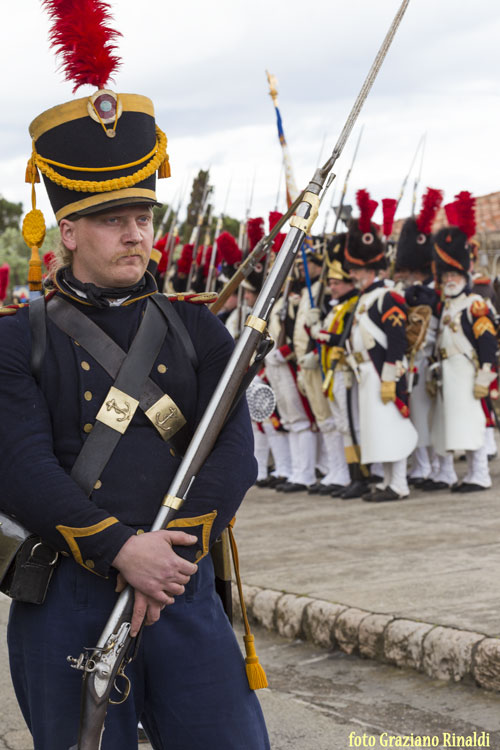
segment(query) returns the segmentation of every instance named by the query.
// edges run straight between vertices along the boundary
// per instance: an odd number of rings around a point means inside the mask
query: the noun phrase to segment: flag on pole
[[[298,196],[298,191],[296,185],[290,155],[284,133],[281,115],[277,102],[278,95],[277,88],[277,78],[266,71],[270,89],[269,92],[274,104],[276,115],[279,140],[282,148],[283,158],[283,162],[285,173],[287,200],[288,208]]]

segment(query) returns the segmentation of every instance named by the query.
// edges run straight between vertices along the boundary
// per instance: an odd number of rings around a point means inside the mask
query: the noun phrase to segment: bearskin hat
[[[397,245],[395,270],[420,271],[427,274],[431,273],[432,253],[432,238],[431,233],[432,225],[443,196],[442,191],[428,187],[423,197],[421,213],[416,217],[408,218],[404,223]]]
[[[434,237],[433,252],[433,259],[435,263],[438,280],[442,277],[443,273],[454,271],[467,276],[471,263],[469,240],[475,233],[475,217],[474,212],[475,200],[469,192],[461,191],[454,202],[445,206],[445,211],[450,225],[438,231]]]
[[[348,230],[347,245],[345,251],[345,257],[348,268],[352,270],[358,268],[366,268],[376,270],[386,268],[386,261],[384,249],[381,239],[378,235],[376,226],[371,222],[371,218],[376,210],[378,203],[370,199],[369,193],[365,190],[359,190],[356,195],[357,204],[360,212],[359,218],[351,219]]]

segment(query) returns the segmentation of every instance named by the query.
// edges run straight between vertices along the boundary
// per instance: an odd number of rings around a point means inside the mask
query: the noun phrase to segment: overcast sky
[[[185,189],[200,168],[210,169],[216,213],[222,211],[230,184],[227,213],[240,218],[246,213],[254,175],[255,184],[251,214],[266,216],[275,207],[281,171],[281,153],[265,70],[270,70],[278,79],[279,103],[298,187],[305,187],[321,158],[324,162],[330,153],[401,0],[228,0],[168,2],[164,0],[113,0],[114,27],[124,34],[118,45],[123,62],[110,89],[147,95],[154,101],[158,123],[168,136],[172,178],[158,182],[158,199],[169,202]],[[412,0],[377,80],[335,170],[338,176],[325,200],[315,230],[322,230],[330,201],[340,193],[361,125],[365,125],[348,192],[348,202],[353,203],[355,190],[365,187],[377,201],[385,197],[397,197],[421,137],[427,135],[419,194],[428,186],[444,189],[446,202],[463,188],[480,195],[500,190],[500,7],[497,0],[475,0],[469,4],[453,0]],[[31,120],[45,109],[73,98],[70,83],[65,83],[48,43],[48,20],[38,0],[3,1],[0,46],[2,109],[0,137],[0,194],[29,208],[29,188],[24,182],[25,166],[31,147],[27,129]],[[420,168],[419,159],[410,178],[398,216],[406,215],[410,210],[414,181]],[[38,201],[50,224],[54,219],[41,186]],[[277,208],[284,210],[283,182]],[[93,90],[84,86],[76,96],[89,95]]]

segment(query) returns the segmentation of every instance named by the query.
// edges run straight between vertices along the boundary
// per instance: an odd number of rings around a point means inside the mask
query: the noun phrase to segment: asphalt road
[[[288,641],[266,630],[255,630],[260,660],[266,669],[270,687],[259,694],[268,725],[273,750],[348,750],[353,747],[402,747],[403,737],[414,738],[430,736],[434,747],[443,748],[454,745],[444,743],[469,738],[488,741],[483,746],[500,750],[500,697],[466,684],[455,685],[431,680],[423,675],[348,656],[340,652],[326,652],[299,641]],[[33,750],[31,739],[18,710],[10,683],[5,644],[5,626],[9,602],[2,598],[0,605],[0,750]],[[140,745],[141,750],[150,750],[148,745]]]

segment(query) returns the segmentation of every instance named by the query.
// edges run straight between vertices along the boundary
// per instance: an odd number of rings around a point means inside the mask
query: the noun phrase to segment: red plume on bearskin
[[[0,301],[4,302],[3,301],[7,295],[7,291],[9,283],[10,271],[10,267],[7,263],[0,266]]]
[[[282,217],[284,215],[280,212],[276,211],[270,211],[269,214],[269,230],[270,232]]]
[[[90,84],[99,89],[104,88],[121,63],[120,58],[112,53],[118,48],[113,42],[121,34],[107,25],[111,19],[109,3],[99,0],[42,0],[43,5],[47,11],[52,21],[49,37],[51,45],[62,58],[62,67],[66,80],[74,83],[73,94],[81,85]]]
[[[383,224],[383,236],[388,237],[392,234],[395,214],[397,207],[398,201],[394,199],[387,198],[382,200]]]
[[[180,256],[177,262],[177,267],[178,273],[188,275],[192,264],[192,257],[194,245],[189,244],[184,245]]]
[[[422,208],[416,220],[418,231],[426,235],[431,233],[433,223],[437,212],[443,200],[443,191],[431,188],[427,188],[422,200]]]
[[[458,226],[458,217],[456,201],[445,205],[444,208],[446,215],[448,224],[452,226]]]
[[[259,218],[249,219],[247,226],[247,232],[249,243],[249,250],[252,251],[256,245],[264,236],[264,219],[260,217]]]
[[[356,192],[356,200],[360,212],[359,221],[359,228],[362,233],[369,233],[371,230],[370,225],[371,219],[379,203],[371,199],[369,194],[366,190],[362,189]]]
[[[462,191],[455,196],[456,200],[455,203],[457,215],[457,225],[461,231],[465,234],[468,239],[472,237],[476,231],[475,206],[475,200],[469,191]]]
[[[229,232],[225,231],[220,234],[217,240],[217,247],[223,259],[228,265],[233,265],[242,261],[242,253],[234,237]]]

